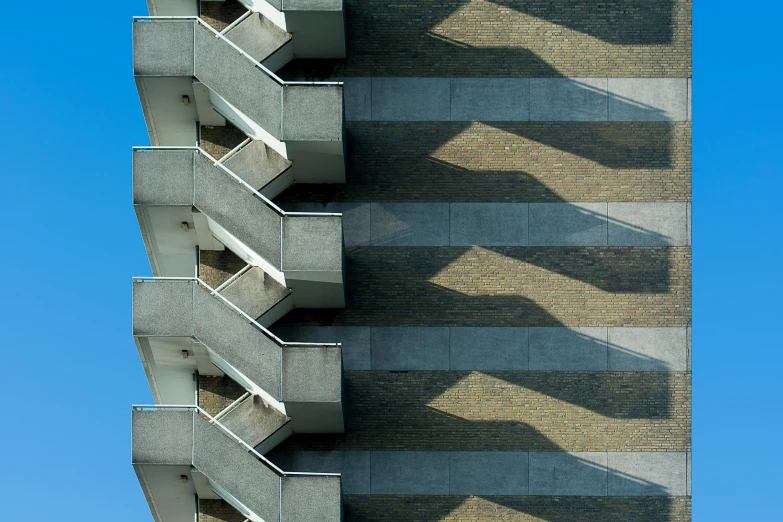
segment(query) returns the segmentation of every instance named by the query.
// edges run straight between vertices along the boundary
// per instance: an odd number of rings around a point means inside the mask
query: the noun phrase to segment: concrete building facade
[[[691,514],[691,0],[609,0],[598,3],[569,0],[465,0],[409,3],[372,0],[148,0],[150,15],[133,19],[134,73],[152,145],[133,149],[133,199],[154,276],[133,281],[133,333],[156,403],[133,408],[133,464],[156,522],[313,521],[346,520],[687,521]]]

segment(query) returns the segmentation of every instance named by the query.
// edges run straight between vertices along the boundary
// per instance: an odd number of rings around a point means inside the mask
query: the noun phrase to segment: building
[[[690,521],[691,381],[691,0],[608,0],[598,3],[569,0],[456,0],[448,2],[402,2],[395,0],[148,0],[151,16],[133,19],[134,73],[152,145],[133,150],[134,203],[154,275],[133,282],[133,333],[157,404],[133,409],[133,464],[156,522],[402,520]]]

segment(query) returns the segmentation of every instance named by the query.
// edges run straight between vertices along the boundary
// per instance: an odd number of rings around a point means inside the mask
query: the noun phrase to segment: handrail
[[[133,16],[134,22],[164,20],[171,20],[194,21],[211,31],[216,37],[221,39],[226,42],[254,65],[259,68],[272,79],[282,87],[289,85],[343,85],[343,82],[287,82],[278,77],[278,76],[231,41],[224,35],[213,28],[198,16]]]
[[[233,22],[223,29],[219,34],[223,35],[227,33],[246,19],[254,13],[249,10],[242,15]]]
[[[342,343],[302,343],[298,342],[290,343],[282,340],[243,311],[231,302],[221,294],[216,292],[211,286],[199,278],[195,277],[155,277],[137,276],[132,278],[133,282],[140,283],[162,281],[186,281],[195,282],[201,285],[213,295],[221,300],[233,310],[265,334],[282,347],[340,347]]]
[[[227,280],[217,287],[214,291],[214,293],[219,293],[251,268],[251,265],[247,264],[243,268],[233,275]]]
[[[156,411],[166,409],[177,409],[197,412],[206,417],[209,423],[218,427],[236,443],[274,471],[277,474],[281,476],[315,476],[340,477],[341,475],[337,473],[315,473],[293,472],[286,472],[281,469],[246,443],[239,437],[204,410],[199,405],[132,405],[132,409],[136,411]]]
[[[287,212],[278,206],[265,196],[259,192],[237,175],[199,146],[134,146],[131,150],[141,152],[145,151],[168,150],[191,150],[199,152],[204,156],[215,166],[221,169],[225,173],[249,191],[282,217],[341,217],[342,213],[295,212]]]
[[[214,416],[216,420],[225,416],[247,398],[253,395],[249,392],[245,392],[245,393],[233,402],[228,406]]]

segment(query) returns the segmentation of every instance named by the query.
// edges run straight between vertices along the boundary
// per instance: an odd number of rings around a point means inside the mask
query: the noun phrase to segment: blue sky
[[[152,401],[130,333],[130,276],[151,274],[131,204],[130,146],[149,144],[131,70],[131,16],[147,13],[144,0],[98,3],[92,12],[39,11],[19,2],[7,4],[0,48],[2,113],[6,122],[0,131],[6,151],[1,172],[6,195],[0,209],[3,233],[0,275],[5,275],[0,312],[5,367],[0,380],[7,401],[0,436],[0,484],[7,500],[2,513],[9,520],[111,520],[115,522],[152,520],[130,464],[130,404]],[[779,520],[781,454],[778,442],[783,428],[780,377],[783,355],[779,333],[783,279],[780,268],[783,179],[781,175],[780,26],[782,3],[762,0],[746,6],[724,0],[696,2],[694,34],[694,521]]]

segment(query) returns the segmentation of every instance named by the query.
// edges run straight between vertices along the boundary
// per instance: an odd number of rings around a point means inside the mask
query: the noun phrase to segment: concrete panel
[[[528,204],[524,203],[451,203],[450,208],[450,244],[454,246],[468,246],[472,245],[493,246],[526,246],[528,242]]]
[[[606,121],[608,113],[607,108],[607,78],[532,78],[530,85],[530,121]]]
[[[603,452],[583,452],[577,453],[555,452],[531,452],[529,456],[530,478],[529,495],[558,495],[605,496],[607,492],[607,454]]]
[[[281,478],[281,515],[280,522],[342,522],[342,497],[340,477],[314,476],[292,476]]]
[[[290,161],[283,157],[273,149],[260,140],[253,140],[225,161],[225,166],[258,191],[273,181],[291,165]]]
[[[194,415],[194,466],[221,489],[227,492],[258,516],[265,520],[277,520],[279,516],[280,496],[280,478],[275,472],[246,451],[216,426],[210,425],[206,419],[198,415]]]
[[[687,118],[688,121],[692,121],[692,107],[693,103],[692,90],[692,78],[688,78],[688,94],[687,92],[688,97]]]
[[[283,87],[245,57],[240,54],[226,42],[217,38],[205,28],[198,26],[195,30],[195,42],[196,64],[195,76],[203,83],[245,116],[279,140],[282,134],[282,105]]]
[[[372,78],[372,121],[450,121],[450,80],[446,78]]]
[[[681,496],[687,494],[687,456],[685,452],[647,452],[608,452],[608,459],[609,476],[608,481],[608,495],[613,496]]]
[[[294,216],[283,218],[283,271],[321,271],[342,272],[343,266],[343,252],[342,223],[340,217],[331,216],[317,217]]]
[[[248,248],[276,268],[280,269],[280,223],[281,217],[277,212],[258,199],[255,195],[201,155],[196,155],[195,160],[195,194],[194,204],[198,209],[225,229]]]
[[[683,246],[687,244],[687,203],[640,203],[608,203],[608,245],[613,246]]]
[[[449,327],[373,327],[371,331],[372,370],[449,370]]]
[[[132,411],[132,460],[133,464],[178,465],[190,465],[192,461],[193,412],[185,410],[161,410],[157,411]]]
[[[687,466],[686,473],[687,473],[686,477],[687,481],[686,486],[686,495],[692,495],[692,453],[687,451]]]
[[[686,212],[687,214],[686,222],[687,230],[687,246],[692,246],[692,203],[687,203],[687,208]]]
[[[146,283],[134,282],[132,286],[133,298],[133,336],[171,336],[184,337],[192,335],[193,321],[193,283],[189,281],[157,281]]]
[[[607,88],[609,93],[608,108],[608,121],[686,121],[688,117],[688,81],[684,78],[609,78]]]
[[[192,205],[193,201],[194,150],[158,150],[156,151],[134,151],[132,155],[133,161],[133,202],[137,205],[181,205],[188,206]]]
[[[522,78],[453,78],[451,82],[451,121],[529,121],[530,85],[530,80]]]
[[[283,139],[297,141],[342,141],[344,132],[343,109],[343,87],[334,85],[297,85],[285,87],[283,93]]]
[[[650,328],[646,327],[626,327],[622,328],[610,327],[608,333],[609,352],[608,357],[608,371],[687,371],[687,328],[681,327]]]
[[[530,371],[603,371],[607,369],[607,332],[605,327],[586,327],[576,328],[554,327],[529,328]]]
[[[252,383],[268,393],[277,400],[281,400],[281,377],[282,351],[279,346],[218,298],[211,296],[207,290],[197,287],[194,293],[194,335],[220,358],[232,368],[240,370]]]
[[[341,473],[342,477],[343,493],[348,494],[370,494],[370,472],[371,452],[367,451],[294,451],[293,456],[293,471],[315,473]]]
[[[287,346],[282,349],[283,356],[282,373],[283,401],[304,402],[340,402],[342,398],[342,370],[340,349],[336,347],[295,347]]]
[[[455,451],[450,453],[449,470],[449,494],[454,495],[528,495],[528,452]]]
[[[195,23],[190,20],[185,21],[133,22],[133,44],[134,74],[138,76],[193,76],[194,70],[194,55],[193,36]]]
[[[371,121],[372,117],[372,107],[371,103],[372,97],[372,82],[371,78],[352,78],[340,79],[338,78],[334,81],[344,81],[344,93],[345,115],[346,121]]]
[[[530,203],[529,232],[530,245],[539,246],[599,246],[607,244],[607,234],[606,203]]]
[[[528,370],[528,328],[499,327],[451,327],[450,332],[450,370]]]
[[[449,493],[449,452],[443,451],[371,451],[371,494],[430,495],[445,495]]]
[[[372,244],[379,246],[445,246],[449,244],[449,203],[372,203],[371,211]]]

